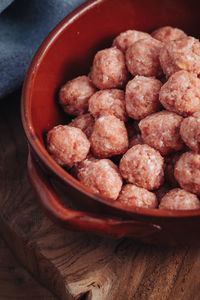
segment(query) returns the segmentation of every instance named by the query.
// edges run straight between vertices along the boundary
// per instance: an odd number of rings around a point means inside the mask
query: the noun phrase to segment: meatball
[[[172,41],[166,42],[160,52],[160,56],[159,57],[161,66],[166,76],[168,77],[178,71],[183,70],[196,74],[200,73],[200,41],[192,37],[186,37],[181,39]]]
[[[130,138],[129,141],[129,148],[131,148],[136,145],[141,144],[143,144],[143,140],[142,139],[141,134],[136,134]]]
[[[85,166],[85,162],[90,162],[90,161],[94,162],[100,160],[96,158],[89,152],[85,160],[81,161],[82,162],[77,163],[70,169],[70,173],[73,177],[78,178],[77,176],[80,169],[84,166]]]
[[[181,29],[170,27],[172,26],[166,26],[159,28],[151,33],[151,36],[156,39],[162,42],[167,42],[173,40],[181,39],[187,37],[187,35]]]
[[[89,138],[93,130],[94,124],[94,118],[88,113],[79,116],[73,119],[68,125],[74,127],[81,129],[86,135]]]
[[[101,117],[95,121],[94,129],[91,135],[90,139],[91,145],[91,149],[94,155],[98,157],[109,157],[120,154],[124,153],[128,148],[128,136],[126,128],[124,124],[124,123],[114,116],[108,115],[110,116],[105,116]]]
[[[121,87],[125,84],[128,79],[128,74],[125,63],[125,59],[123,54],[119,49],[112,47],[114,48],[110,48],[102,50],[96,53],[93,63],[90,75],[93,83],[97,88],[102,89],[107,89],[112,88]]]
[[[200,195],[200,155],[194,152],[185,152],[175,164],[174,173],[176,179],[182,188],[190,192]]]
[[[189,116],[195,112],[200,111],[200,80],[195,75],[190,73],[186,71],[179,71],[172,75],[169,79],[161,88],[159,96],[160,101],[167,110],[175,112],[183,116]]]
[[[186,145],[192,150],[196,152],[200,152],[200,112],[197,112],[192,115],[192,116],[185,118],[181,124],[180,131],[181,136]]]
[[[102,90],[95,93],[89,100],[89,110],[92,115],[96,118],[103,116],[109,115],[113,115],[123,121],[127,121],[128,118],[127,115],[125,107],[125,100],[124,91],[117,89],[105,89],[107,90]]]
[[[182,117],[172,112],[164,111],[160,111],[162,112],[155,113],[147,117],[140,121],[139,126],[142,134],[142,138],[144,142],[159,151],[162,155],[166,155],[174,150],[181,150],[184,145],[179,132],[181,123],[183,119]]]
[[[89,151],[90,147],[90,143],[86,136],[81,129],[73,127],[67,125],[63,126],[64,125],[58,125],[49,131],[47,135],[47,148],[49,152],[56,161],[56,162],[62,166],[71,167],[76,163],[81,161],[85,159]]]
[[[144,188],[148,190],[153,190],[159,187],[163,183],[164,179],[164,173],[163,169],[164,161],[163,157],[161,156],[159,152],[147,145],[135,145],[126,152],[121,159],[119,167],[122,177],[128,182]]]
[[[159,207],[159,209],[179,210],[189,210],[198,209],[200,208],[200,204],[199,200],[196,195],[193,194],[188,192],[183,189],[177,188],[170,190],[161,200]]]
[[[86,186],[94,193],[110,200],[116,200],[118,196],[122,186],[122,180],[121,176],[117,167],[113,162],[108,159],[102,159],[98,160],[96,159],[90,160],[86,159],[86,160],[82,162],[78,168],[77,176],[80,181]]]
[[[113,41],[113,46],[115,46],[122,51],[125,52],[132,44],[141,39],[151,38],[150,34],[148,34],[148,33],[135,30],[127,30],[127,31],[120,33]]]
[[[140,75],[150,77],[152,76],[161,77],[163,73],[160,64],[159,57],[160,49],[162,48],[163,44],[163,43],[155,39],[151,38],[149,39],[143,39],[136,42],[127,49],[126,54],[126,64],[128,69],[133,76],[138,75]]]
[[[156,195],[153,193],[143,188],[135,186],[136,185],[130,184],[125,184],[127,185],[123,186],[119,196],[117,200],[119,202],[125,206],[132,208],[138,207],[145,208],[156,208],[158,203],[157,200]]]
[[[135,78],[128,82],[127,86],[126,87],[125,97],[126,105],[126,110],[129,116],[130,117],[134,119],[138,120],[142,119],[150,114],[160,110],[161,106],[159,99],[159,92],[162,85],[162,83],[157,79],[153,77],[136,76]]]
[[[165,157],[165,178],[168,183],[173,187],[177,187],[179,185],[177,181],[174,176],[174,168],[176,163],[179,159],[183,153],[183,152],[179,151],[181,152],[176,152],[169,155]]]
[[[80,76],[78,77],[73,79],[69,81],[63,86],[61,88],[59,92],[59,102],[63,108],[63,109],[67,114],[77,116],[86,112],[87,112],[88,108],[88,99],[95,93],[96,89],[95,89],[87,76]]]

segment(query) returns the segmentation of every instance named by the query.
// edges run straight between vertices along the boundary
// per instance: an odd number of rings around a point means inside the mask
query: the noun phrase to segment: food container
[[[21,108],[23,125],[29,145],[28,172],[31,183],[35,190],[42,206],[47,213],[54,221],[68,229],[85,231],[117,238],[126,237],[132,237],[145,242],[169,245],[199,242],[200,210],[188,211],[167,211],[154,209],[128,208],[114,202],[109,202],[91,193],[89,189],[81,184],[66,171],[56,163],[46,150],[44,137],[47,131],[56,125],[66,123],[66,118],[57,103],[58,90],[63,83],[79,75],[88,74],[95,53],[99,50],[110,46],[114,37],[119,33],[129,29],[135,29],[149,32],[161,26],[169,25],[181,28],[191,35],[198,36],[200,32],[200,2],[193,0],[162,0],[92,0],[81,6],[68,16],[48,35],[36,53],[28,70],[23,88]],[[64,193],[78,209],[76,210],[69,208],[60,201],[49,178],[55,178],[64,188]]]

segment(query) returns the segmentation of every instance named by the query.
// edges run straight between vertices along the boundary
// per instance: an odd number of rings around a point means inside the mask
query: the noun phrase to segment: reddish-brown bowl
[[[196,0],[122,0],[93,0],[84,4],[67,17],[52,31],[39,48],[28,70],[23,88],[21,109],[23,125],[29,144],[28,172],[32,184],[43,207],[50,217],[60,224],[72,230],[81,230],[116,237],[130,236],[147,242],[171,245],[183,243],[193,243],[199,241],[200,215],[200,210],[188,211],[167,211],[137,208],[133,209],[125,208],[114,202],[108,202],[93,194],[85,187],[56,163],[46,150],[44,140],[45,133],[54,126],[67,121],[56,102],[58,89],[65,81],[81,74],[88,74],[95,52],[111,45],[113,38],[119,33],[131,28],[150,32],[155,28],[166,25],[176,26],[197,37],[200,32],[200,2]],[[80,211],[69,209],[60,202],[49,180],[50,176],[60,181],[64,186],[67,197],[79,207]]]

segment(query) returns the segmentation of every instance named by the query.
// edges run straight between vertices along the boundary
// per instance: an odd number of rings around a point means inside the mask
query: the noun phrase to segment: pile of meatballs
[[[198,76],[200,72],[200,41],[179,29],[167,26],[154,30],[151,34],[135,30],[130,30],[121,33],[114,39],[111,47],[97,52],[94,57],[89,76],[79,76],[67,82],[59,89],[59,102],[66,114],[73,117],[70,124],[54,126],[47,134],[47,147],[48,151],[58,164],[64,167],[95,194],[109,201],[117,201],[126,206],[133,208],[138,207],[177,210],[185,210],[200,209],[200,202],[198,198],[200,194],[200,82]]]

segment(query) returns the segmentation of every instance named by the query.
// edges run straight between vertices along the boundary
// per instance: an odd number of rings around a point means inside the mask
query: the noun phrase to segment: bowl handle
[[[28,175],[31,183],[43,207],[50,217],[55,221],[66,228],[71,230],[91,232],[95,234],[110,236],[117,238],[128,236],[139,238],[150,235],[160,230],[160,227],[156,225],[144,223],[138,221],[117,219],[108,217],[104,217],[96,214],[73,210],[68,208],[61,203],[58,198],[52,186],[49,181],[47,176],[38,165],[30,152],[29,151],[28,162],[27,166],[28,168]]]

